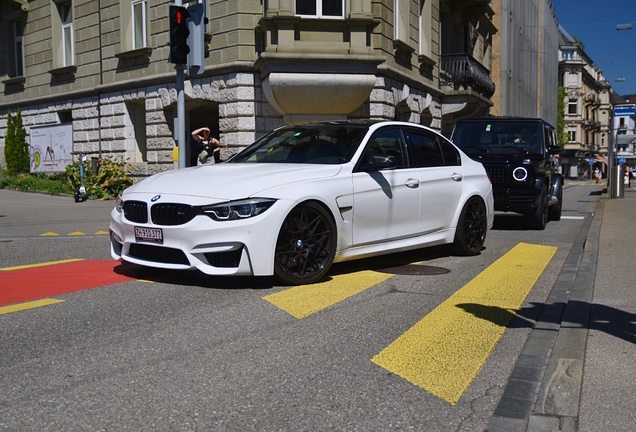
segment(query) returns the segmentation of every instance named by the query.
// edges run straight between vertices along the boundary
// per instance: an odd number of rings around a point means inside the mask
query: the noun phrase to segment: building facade
[[[558,55],[559,41],[558,22],[551,0],[493,0],[494,17],[493,22],[499,30],[493,39],[492,74],[496,89],[491,99],[494,104],[489,114],[501,116],[540,117],[556,127],[558,112]]]
[[[309,121],[364,118],[407,120],[447,132],[456,119],[486,113],[495,87],[489,74],[494,28],[490,0],[338,0],[327,2],[319,0],[207,0],[202,3],[208,20],[205,69],[185,78],[185,113],[186,135],[204,125],[218,132],[224,159],[280,125]],[[130,162],[132,176],[140,178],[172,168],[177,100],[175,66],[169,62],[169,2],[160,0],[0,0],[0,49],[0,148],[4,145],[7,113],[20,109],[28,135],[32,127],[72,123],[72,149],[94,158],[111,156]]]
[[[579,43],[560,25],[559,66],[559,85],[565,89],[564,103],[565,107],[564,117],[568,141],[561,155],[561,159],[565,175],[574,178],[582,176],[585,171],[591,172],[597,167],[606,173],[607,169],[606,161],[608,154],[608,148],[612,140],[612,121],[611,87],[608,81],[602,76],[602,70],[598,68],[581,47]],[[590,165],[590,160],[595,160],[594,164]]]

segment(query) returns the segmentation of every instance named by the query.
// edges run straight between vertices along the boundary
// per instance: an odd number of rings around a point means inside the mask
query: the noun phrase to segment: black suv
[[[451,140],[469,156],[483,164],[493,185],[495,210],[522,213],[528,227],[543,230],[549,220],[559,221],[561,217],[563,177],[558,171],[558,165],[555,157],[560,151],[556,141],[555,128],[543,120],[536,118],[500,117],[488,117],[484,118],[461,120],[456,123]]]

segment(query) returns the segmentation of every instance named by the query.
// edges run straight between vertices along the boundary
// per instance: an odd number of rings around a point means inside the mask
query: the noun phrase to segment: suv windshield
[[[230,159],[227,163],[298,163],[321,164],[341,164],[350,161],[368,129],[367,127],[320,124],[314,125],[292,126],[279,129],[263,137]]]
[[[487,121],[458,123],[453,133],[452,140],[455,144],[468,154],[482,153],[497,154],[525,154],[536,153],[541,154],[543,150],[543,136],[541,124],[537,122],[511,121],[494,121]]]

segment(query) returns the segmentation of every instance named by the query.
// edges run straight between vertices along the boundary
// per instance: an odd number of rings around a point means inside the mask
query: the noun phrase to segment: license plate
[[[149,242],[163,244],[163,239],[162,230],[159,228],[154,228],[134,227],[135,237],[136,241],[141,242]]]

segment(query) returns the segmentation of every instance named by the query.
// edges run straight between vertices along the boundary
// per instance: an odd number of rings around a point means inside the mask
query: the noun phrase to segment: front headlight
[[[121,196],[121,194],[118,194],[116,201],[115,209],[120,213],[122,212],[124,203],[124,199]]]
[[[201,207],[202,212],[206,215],[218,221],[223,221],[243,219],[259,215],[271,207],[276,200],[267,198],[254,198],[252,199],[247,199],[206,206]]]

